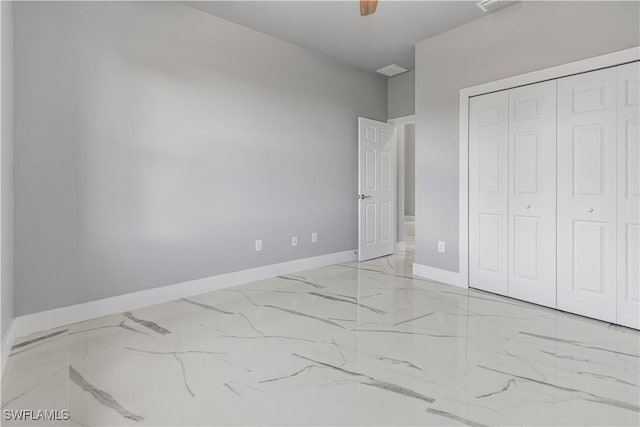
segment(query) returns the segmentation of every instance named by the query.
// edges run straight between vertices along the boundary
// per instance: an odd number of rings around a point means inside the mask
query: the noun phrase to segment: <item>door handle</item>
[[[528,210],[531,209],[531,205],[529,204],[530,205],[526,205],[525,208],[526,209]]]
[[[588,208],[587,211],[589,213],[593,213],[594,209],[592,208]]]
[[[366,199],[373,197],[368,195],[363,194],[359,194],[358,196],[358,200],[359,199],[363,200]]]

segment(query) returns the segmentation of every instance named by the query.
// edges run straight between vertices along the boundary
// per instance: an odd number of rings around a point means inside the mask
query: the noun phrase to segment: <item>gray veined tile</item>
[[[414,317],[404,320],[397,322],[390,326],[394,327],[411,322],[422,319],[435,313],[433,312],[430,312]]]
[[[362,263],[354,262],[291,274],[65,326],[18,339],[2,379],[2,406],[10,409],[32,406],[71,409],[71,420],[67,425],[466,425],[571,425],[594,424],[639,425],[640,333],[475,290],[463,290],[412,276],[413,253],[409,251]]]
[[[135,316],[130,312],[124,312],[123,315],[133,322],[156,333],[163,335],[166,335],[172,333],[169,330],[152,321],[144,319],[139,318]]]
[[[104,406],[113,410],[125,418],[136,422],[144,420],[144,417],[133,413],[125,408],[118,402],[107,392],[98,388],[91,384],[71,365],[69,368],[69,377],[73,383],[74,383],[84,391],[91,395],[97,402]]]
[[[345,327],[335,322],[321,317],[291,309],[269,305],[265,305],[265,307],[277,310],[288,313],[293,315],[307,318],[311,319],[333,326],[343,329],[345,329]]]
[[[309,295],[313,295],[313,296],[327,299],[331,301],[335,301],[341,303],[345,303],[354,305],[360,308],[365,309],[377,314],[386,314],[385,311],[378,308],[372,307],[368,305],[342,297],[339,297],[325,294],[318,292],[309,292]]]
[[[311,282],[311,281],[301,278],[290,276],[292,277],[286,276],[276,276],[279,278],[285,280],[289,280],[301,283],[309,286],[316,289],[322,289],[326,288],[326,286]]]
[[[204,309],[213,311],[219,313],[228,315],[232,315],[235,314],[235,313],[218,308],[208,304],[198,302],[188,298],[184,298],[180,300],[186,303],[191,304]]]
[[[24,347],[32,346],[39,343],[43,343],[60,335],[68,332],[68,329],[63,329],[51,332],[50,332],[43,335],[25,340],[13,345],[10,352],[15,353]]]
[[[489,427],[484,424],[479,423],[475,421],[467,419],[455,414],[435,409],[429,408],[425,410],[428,412],[428,413],[459,422],[467,426],[472,427]]]

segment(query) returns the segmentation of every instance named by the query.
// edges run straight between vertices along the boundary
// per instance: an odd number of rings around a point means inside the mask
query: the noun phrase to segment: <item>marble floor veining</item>
[[[640,425],[639,390],[640,334],[636,331],[477,291],[443,285],[412,276],[413,249],[409,243],[406,252],[362,263],[353,262],[287,275],[38,333],[16,340],[2,382],[2,410],[69,410],[70,421],[3,421],[3,425],[84,425],[89,426],[216,425]]]

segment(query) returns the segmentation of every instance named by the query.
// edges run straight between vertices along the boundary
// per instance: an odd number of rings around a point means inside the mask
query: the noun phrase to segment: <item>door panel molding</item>
[[[555,308],[556,304],[556,118],[556,81],[552,80],[509,90],[509,258],[508,295],[520,299]],[[523,104],[529,106],[526,115],[519,113]]]
[[[617,68],[609,68],[558,80],[558,211],[557,224],[558,230],[557,253],[558,271],[557,302],[560,309],[612,322],[616,321],[617,289],[616,278],[616,235],[617,231],[616,202],[617,138],[616,134],[617,118]]]
[[[623,325],[640,329],[640,247],[640,122],[639,98],[640,86],[640,62],[618,67],[618,107],[617,124],[618,144],[617,167],[618,178],[617,199],[617,221],[618,225],[617,236],[618,241],[617,248],[618,253],[617,268],[618,290],[617,299],[617,321]]]
[[[390,254],[394,252],[396,223],[396,152],[394,132],[395,125],[363,118],[358,118],[358,193],[357,197],[358,209],[358,260],[362,261]]]
[[[470,230],[469,247],[474,256],[470,256],[470,286],[504,295],[508,294],[507,284],[508,278],[507,270],[508,202],[508,93],[499,92],[472,99],[470,106],[470,138],[469,142],[470,150],[469,171],[472,182],[469,198],[470,219],[469,224]]]

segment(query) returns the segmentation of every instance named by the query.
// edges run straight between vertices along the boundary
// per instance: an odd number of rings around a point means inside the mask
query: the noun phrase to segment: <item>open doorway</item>
[[[415,115],[402,117],[388,120],[388,122],[395,125],[397,154],[396,181],[397,192],[396,205],[396,252],[409,251],[413,251],[415,243]]]
[[[405,154],[404,159],[404,232],[405,249],[413,252],[415,245],[415,123],[409,123],[404,126],[404,149]]]

